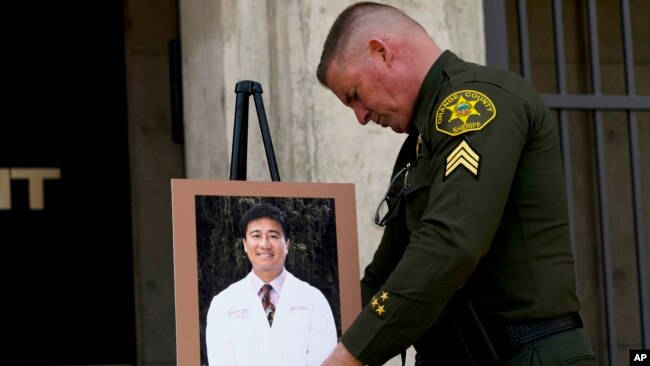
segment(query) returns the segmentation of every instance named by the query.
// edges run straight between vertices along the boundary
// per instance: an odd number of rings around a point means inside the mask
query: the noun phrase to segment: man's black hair
[[[240,231],[243,238],[246,238],[246,231],[248,224],[252,221],[264,218],[268,218],[278,222],[282,227],[285,240],[290,236],[290,230],[288,218],[284,211],[273,205],[268,203],[259,203],[248,210],[241,218],[239,224]]]

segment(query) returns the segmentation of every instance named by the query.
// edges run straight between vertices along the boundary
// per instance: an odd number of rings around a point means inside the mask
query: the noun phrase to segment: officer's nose
[[[364,107],[357,103],[352,107],[354,110],[357,119],[360,124],[363,125],[367,124],[370,119],[370,111],[368,110]]]

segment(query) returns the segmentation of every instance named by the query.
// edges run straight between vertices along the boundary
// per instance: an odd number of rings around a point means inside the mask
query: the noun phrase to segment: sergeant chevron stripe
[[[457,168],[461,166],[467,169],[472,174],[477,177],[478,177],[480,162],[480,155],[473,150],[466,140],[463,140],[448,156],[446,160],[445,178],[452,174]]]

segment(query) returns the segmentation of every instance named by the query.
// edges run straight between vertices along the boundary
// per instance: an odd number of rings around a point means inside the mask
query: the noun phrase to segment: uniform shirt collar
[[[434,63],[427,74],[423,82],[415,102],[414,110],[416,113],[413,120],[413,124],[417,131],[427,134],[430,132],[425,130],[430,126],[431,113],[437,99],[437,93],[445,78],[444,73],[445,68],[461,61],[455,54],[448,50],[445,50]]]

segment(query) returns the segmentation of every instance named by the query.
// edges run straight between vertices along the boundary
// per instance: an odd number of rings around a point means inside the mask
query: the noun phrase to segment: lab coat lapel
[[[287,272],[287,275],[282,286],[282,290],[276,310],[272,330],[281,328],[280,327],[284,324],[285,320],[289,315],[289,310],[292,304],[296,302],[298,294],[297,288],[298,282],[297,280],[291,273]]]
[[[254,288],[253,283],[251,276],[254,276],[252,270],[247,277],[247,287],[244,296],[246,296],[249,300],[251,311],[251,321],[253,324],[253,329],[259,329],[265,334],[269,333],[271,330],[262,304],[258,294],[259,290]],[[275,318],[274,323],[275,325]]]

